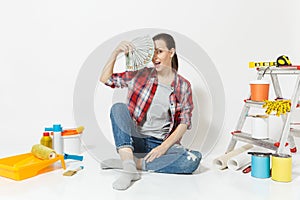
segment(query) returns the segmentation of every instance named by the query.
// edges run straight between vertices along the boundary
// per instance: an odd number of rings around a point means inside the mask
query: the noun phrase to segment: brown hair
[[[175,41],[173,37],[170,35],[166,33],[161,33],[156,35],[152,38],[154,42],[156,40],[161,40],[165,41],[166,45],[168,49],[172,49],[172,48],[176,49],[175,45]],[[174,70],[178,71],[178,60],[176,52],[175,52],[172,58],[171,65],[172,63],[172,69],[174,69]]]

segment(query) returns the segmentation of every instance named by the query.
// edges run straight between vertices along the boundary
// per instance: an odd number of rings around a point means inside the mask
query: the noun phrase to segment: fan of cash
[[[154,52],[154,44],[152,38],[148,35],[146,36],[138,37],[134,39],[131,41],[134,46],[134,49],[126,55],[126,67],[127,71],[135,71],[144,68],[152,59]]]

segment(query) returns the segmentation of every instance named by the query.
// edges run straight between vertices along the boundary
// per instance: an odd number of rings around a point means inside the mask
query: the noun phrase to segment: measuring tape
[[[277,63],[275,62],[249,62],[249,68],[264,67],[277,66]]]
[[[275,67],[282,66],[291,66],[291,63],[288,57],[284,55],[282,55],[277,58],[276,62],[272,61],[274,62],[249,62],[249,68],[264,67],[268,67],[277,66]]]

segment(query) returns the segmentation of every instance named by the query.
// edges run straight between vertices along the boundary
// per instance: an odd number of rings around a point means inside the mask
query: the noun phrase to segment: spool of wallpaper
[[[250,149],[254,147],[252,146],[254,145],[248,144],[245,145],[240,147],[225,154],[213,160],[213,165],[218,169],[222,169],[220,170],[227,168],[227,164],[228,160],[235,156],[236,156],[244,152],[245,152]]]
[[[245,152],[242,153],[231,158],[227,161],[227,164],[228,168],[235,171],[240,169],[250,164],[251,162],[251,156],[250,156]]]
[[[39,144],[37,144],[32,146],[31,153],[38,158],[43,160],[47,160],[52,159],[56,157],[56,152],[52,149],[43,145]]]

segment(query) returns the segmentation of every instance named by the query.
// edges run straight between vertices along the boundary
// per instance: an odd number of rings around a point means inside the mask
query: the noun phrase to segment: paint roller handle
[[[64,154],[64,159],[69,159],[81,161],[83,160],[83,156],[76,155]]]

